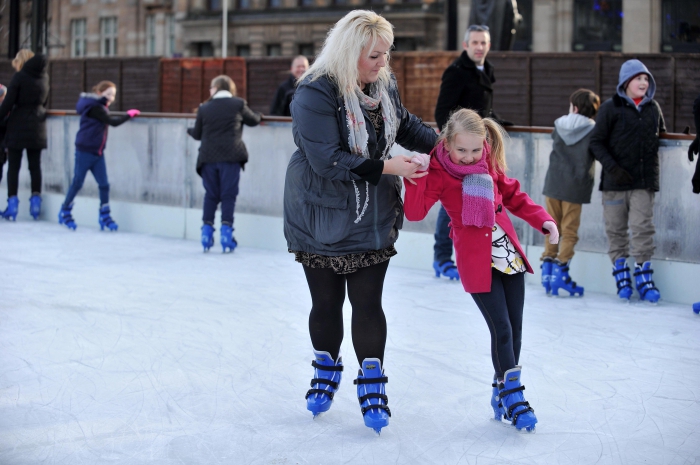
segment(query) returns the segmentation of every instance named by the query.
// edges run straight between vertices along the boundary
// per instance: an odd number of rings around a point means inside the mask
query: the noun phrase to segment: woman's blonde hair
[[[16,57],[12,61],[12,66],[16,71],[20,71],[26,62],[30,59],[35,55],[31,50],[27,49],[22,49],[17,52]]]
[[[490,118],[482,118],[477,112],[467,109],[461,109],[453,112],[445,126],[444,126],[438,139],[439,142],[444,140],[448,145],[452,144],[456,135],[462,133],[473,134],[485,138],[491,147],[491,153],[488,162],[491,170],[496,172],[505,173],[507,166],[505,155],[505,139],[508,137],[505,131],[497,122]]]
[[[346,96],[351,94],[359,84],[358,62],[364,49],[369,45],[370,52],[379,40],[384,40],[387,44],[392,45],[394,40],[393,27],[385,18],[371,11],[363,10],[353,10],[337,22],[328,33],[322,49],[316,58],[312,66],[299,78],[299,83],[310,75],[312,82],[325,74],[338,85],[341,95]],[[388,88],[391,83],[391,70],[389,66],[389,53],[387,50],[387,64],[379,72],[378,80]]]
[[[215,88],[219,91],[222,90],[229,91],[232,95],[236,96],[236,87],[235,83],[229,76],[225,75],[219,75],[212,79],[210,86],[210,88]]]

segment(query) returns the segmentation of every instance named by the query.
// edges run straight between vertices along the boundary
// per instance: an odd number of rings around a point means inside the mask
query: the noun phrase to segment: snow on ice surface
[[[358,368],[350,340],[350,312],[346,311],[345,376],[331,410],[313,421],[303,399],[313,372],[307,322],[310,300],[301,267],[290,254],[245,248],[223,256],[218,245],[205,255],[197,242],[79,228],[75,233],[47,222],[0,223],[0,464],[334,464],[338,463],[409,464],[581,464],[604,463],[692,464],[700,462],[700,319],[689,307],[663,303],[657,306],[618,303],[613,297],[591,294],[575,299],[546,298],[538,286],[527,286],[522,363],[526,398],[535,409],[539,420],[536,434],[524,434],[490,420],[491,365],[487,327],[475,305],[458,283],[433,278],[428,263],[424,272],[390,266],[384,300],[389,332],[386,354],[387,391],[393,416],[379,438],[363,424],[352,381]]]

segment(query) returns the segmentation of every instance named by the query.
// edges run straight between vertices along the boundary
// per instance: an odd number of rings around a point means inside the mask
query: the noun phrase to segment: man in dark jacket
[[[435,119],[441,131],[453,112],[461,108],[473,109],[483,117],[492,117],[498,120],[492,109],[493,92],[492,85],[495,81],[493,65],[485,59],[491,47],[489,28],[485,26],[472,25],[467,28],[463,43],[463,52],[443,73],[438,99],[435,110]],[[443,275],[451,279],[459,279],[459,275],[452,259],[453,243],[449,236],[450,229],[449,224],[450,220],[445,210],[441,207],[438,216],[435,235],[434,260],[433,266],[437,277]]]
[[[694,140],[691,144],[688,151],[688,157],[691,162],[693,161],[695,155],[700,157],[700,94],[694,102],[693,110],[696,135]],[[698,160],[692,182],[693,193],[700,194],[700,160]]]
[[[613,270],[620,298],[629,299],[633,291],[626,261],[630,254],[636,258],[635,273],[636,286],[642,300],[656,302],[659,298],[659,292],[654,286],[650,260],[655,250],[654,241],[653,207],[655,192],[659,191],[659,134],[666,131],[664,120],[660,107],[654,99],[656,85],[653,77],[644,64],[637,60],[628,60],[621,66],[616,95],[601,105],[589,145],[590,150],[603,167],[600,184],[603,197],[604,216],[609,245],[609,255],[614,265]],[[628,228],[632,231],[631,242],[628,233]]]
[[[295,91],[296,80],[305,73],[309,66],[308,60],[305,56],[301,55],[294,58],[290,68],[290,76],[278,88],[270,108],[270,114],[278,116],[291,116],[290,108],[290,104]]]

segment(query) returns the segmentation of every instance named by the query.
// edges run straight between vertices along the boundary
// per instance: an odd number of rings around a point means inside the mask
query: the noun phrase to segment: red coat
[[[404,205],[406,218],[410,221],[418,221],[423,220],[436,201],[440,200],[452,221],[450,236],[454,243],[456,254],[456,263],[465,292],[472,293],[491,292],[491,273],[492,253],[491,228],[486,227],[464,226],[461,219],[462,203],[462,185],[461,181],[447,173],[434,155],[430,163],[428,175],[415,180],[416,186],[404,179],[406,190]],[[494,199],[496,211],[496,223],[504,230],[511,242],[522,257],[529,273],[533,273],[532,267],[528,262],[506,210],[524,220],[537,230],[544,233],[542,227],[545,221],[554,221],[545,209],[538,205],[524,192],[520,192],[520,182],[503,174],[491,173],[494,183]]]

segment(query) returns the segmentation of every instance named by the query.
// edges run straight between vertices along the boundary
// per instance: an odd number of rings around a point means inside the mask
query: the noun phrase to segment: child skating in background
[[[231,251],[238,245],[233,235],[233,225],[235,204],[239,189],[240,172],[248,160],[248,155],[246,147],[242,140],[242,125],[255,126],[259,124],[262,116],[249,108],[245,100],[235,97],[236,87],[232,79],[224,74],[212,80],[210,88],[210,100],[202,104],[197,111],[195,126],[186,131],[196,140],[201,140],[196,170],[201,177],[206,191],[203,208],[203,222],[201,240],[205,253],[214,245],[214,222],[217,206],[221,202],[221,233],[220,240],[224,252]]]
[[[115,84],[109,81],[102,81],[92,88],[92,93],[82,93],[76,105],[76,110],[81,117],[79,129],[76,135],[75,146],[76,147],[74,177],[58,216],[59,224],[64,224],[70,229],[76,230],[77,226],[71,214],[73,206],[73,200],[83,186],[87,172],[91,171],[99,187],[100,205],[98,221],[101,229],[107,228],[111,231],[116,231],[119,227],[110,216],[109,197],[109,186],[104,155],[109,126],[116,127],[141,113],[135,109],[128,110],[127,115],[119,116],[110,116],[108,108],[115,99],[117,91]]]
[[[570,96],[569,114],[554,121],[555,128],[552,134],[553,146],[549,159],[549,165],[545,178],[543,193],[547,211],[554,219],[560,230],[560,244],[545,243],[545,249],[542,258],[542,283],[548,293],[559,295],[560,288],[572,295],[583,295],[585,289],[575,283],[569,275],[569,264],[574,255],[574,248],[577,242],[583,204],[590,203],[595,173],[594,158],[588,149],[591,132],[595,125],[595,117],[600,105],[600,99],[595,93],[587,89],[579,89]]]
[[[653,209],[655,193],[659,191],[659,134],[666,131],[664,119],[659,104],[653,99],[656,87],[653,77],[644,64],[634,58],[622,64],[616,94],[601,105],[591,137],[589,146],[592,153],[602,166],[600,189],[602,193],[605,228],[609,243],[609,256],[613,264],[613,272],[619,297],[628,301],[633,293],[631,275],[626,259],[631,255],[635,258],[634,281],[641,300],[656,303],[660,298],[660,293],[653,282],[651,260],[655,250],[654,241],[655,229],[653,221]],[[628,227],[631,232],[631,240],[628,232]]]
[[[473,110],[461,109],[453,114],[443,130],[430,157],[422,154],[413,158],[415,162],[421,164],[421,169],[429,169],[428,175],[410,182],[405,180],[406,190],[404,208],[408,221],[423,220],[435,202],[440,201],[450,217],[458,271],[465,291],[470,293],[485,318],[491,334],[491,354],[495,372],[491,401],[495,420],[508,420],[519,430],[533,431],[537,422],[534,411],[524,399],[520,379],[521,368],[518,364],[520,354],[524,296],[524,272],[534,272],[524,254],[506,210],[529,223],[532,227],[544,233],[549,232],[551,244],[558,241],[557,227],[550,215],[521,191],[519,182],[505,175],[506,164],[503,129],[493,120],[481,117]]]

